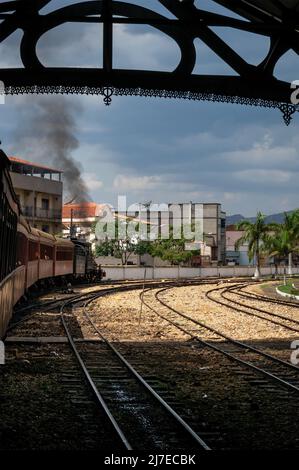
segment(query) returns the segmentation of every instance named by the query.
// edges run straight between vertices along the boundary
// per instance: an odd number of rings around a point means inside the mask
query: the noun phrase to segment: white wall
[[[95,259],[96,263],[105,267],[105,265],[118,266],[122,266],[122,262],[120,258],[118,258],[111,256],[100,256]],[[137,265],[139,260],[137,255],[132,254],[129,258],[128,262],[133,262],[135,266],[136,265]]]
[[[146,267],[148,268],[133,266],[126,266],[122,267],[114,266],[107,266],[103,267],[106,272],[106,279],[118,280],[135,279],[144,279],[145,274],[147,279],[170,279],[200,277],[224,277],[253,276],[255,269],[254,267],[237,266],[233,267],[219,267],[211,268],[213,267],[201,268],[190,268],[174,266],[164,267]],[[274,274],[274,267],[263,267],[261,270],[262,275],[269,275]],[[299,273],[299,268],[293,268],[293,272],[297,274]],[[283,275],[283,267],[279,267],[279,273]]]

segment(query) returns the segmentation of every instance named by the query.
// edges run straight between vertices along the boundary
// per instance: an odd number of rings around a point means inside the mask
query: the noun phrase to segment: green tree
[[[114,225],[113,233],[109,233],[107,223],[104,223],[101,228],[101,233],[106,235],[104,239],[98,240],[95,249],[95,256],[112,256],[121,259],[122,265],[126,265],[132,255],[132,254],[141,255],[149,252],[149,242],[140,240],[136,237],[130,236],[127,231],[128,225],[131,219],[121,221],[117,220]],[[138,232],[138,223],[136,227],[136,232]],[[95,223],[94,228],[96,234],[96,225]]]
[[[158,239],[150,242],[150,233],[151,227],[147,225],[142,227],[143,230],[142,239],[139,239],[136,234],[132,237],[127,231],[128,225],[133,219],[128,217],[124,220],[118,220],[112,223],[112,229],[110,233],[107,223],[99,221],[94,227],[95,234],[101,232],[101,240],[98,240],[95,250],[95,256],[112,256],[121,259],[122,265],[126,264],[132,254],[142,255],[148,253],[154,257],[158,257],[175,265],[187,262],[195,255],[200,254],[200,250],[192,251],[185,251],[185,241],[189,242],[193,240],[186,240],[184,236],[184,231],[182,227],[179,232],[172,227],[169,228],[169,237],[166,239],[161,238],[161,234],[158,235]],[[135,229],[137,234],[139,231],[139,223],[137,223]],[[177,239],[178,235],[182,238]],[[194,232],[194,227],[191,228]]]
[[[298,252],[299,238],[299,208],[291,213],[285,213],[285,217],[283,225],[284,230],[288,232],[289,243],[288,264],[288,274],[292,276],[292,256],[294,252]]]
[[[149,253],[154,257],[159,257],[164,261],[168,261],[174,265],[179,265],[183,263],[187,262],[194,256],[200,254],[200,250],[188,251],[185,250],[185,245],[187,241],[183,235],[183,229],[181,232],[181,238],[178,239],[174,237],[174,232],[172,227],[170,227],[169,239],[162,239],[160,238],[151,243],[149,249]],[[189,242],[193,240],[188,240]]]
[[[95,248],[95,255],[99,257],[102,256],[112,256],[121,259],[122,265],[126,265],[128,262],[132,254],[140,255],[145,254],[149,250],[147,242],[141,241],[124,240],[112,239],[106,239],[108,240],[98,242]]]
[[[254,275],[255,278],[259,278],[261,274],[260,271],[260,262],[262,247],[263,243],[267,240],[267,237],[271,231],[275,230],[277,224],[265,224],[265,216],[261,212],[257,212],[256,222],[251,222],[246,220],[242,221],[237,224],[237,230],[245,231],[244,232],[243,236],[236,242],[235,247],[237,249],[242,245],[248,242],[248,255],[250,261],[255,261],[256,269]]]
[[[282,225],[277,225],[274,229],[273,233],[266,237],[265,244],[265,250],[270,254],[268,255],[273,256],[280,261],[284,259],[288,259],[288,274],[292,276],[292,257],[293,253],[299,252],[299,208],[291,213],[285,213],[284,221]]]

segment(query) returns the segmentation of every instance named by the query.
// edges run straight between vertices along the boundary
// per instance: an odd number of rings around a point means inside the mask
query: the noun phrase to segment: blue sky
[[[242,213],[249,216],[261,210],[268,214],[298,207],[299,141],[298,127],[299,119],[298,113],[289,127],[285,126],[279,111],[233,105],[134,97],[114,97],[111,107],[105,107],[100,97],[74,96],[64,98],[78,105],[76,134],[81,146],[72,154],[81,166],[83,175],[93,199],[97,202],[115,203],[118,194],[127,195],[129,203],[152,200],[156,202],[221,202],[227,213]],[[121,25],[115,30],[115,66],[120,67],[162,70],[172,70],[180,60],[177,45],[169,38],[149,27],[128,27]],[[50,66],[101,66],[101,31],[98,25],[67,25],[45,35],[38,46],[38,54],[43,63]],[[0,106],[0,135],[4,150],[32,160],[51,162],[52,155],[45,156],[40,148],[38,136],[25,145],[20,133],[27,116],[34,112],[37,98],[30,96],[8,98],[5,106]],[[256,64],[266,55],[269,40],[254,37],[245,32],[216,31],[247,60]],[[203,44],[196,41],[199,59],[194,73],[230,74],[234,73]],[[0,45],[0,67],[21,66],[18,47],[22,33],[18,31]],[[276,77],[290,81],[299,79],[299,61],[294,52],[282,58],[275,72]],[[170,16],[157,0],[136,1],[130,3],[143,5]],[[212,11],[225,12],[211,1],[199,0],[195,4]],[[75,2],[53,0],[44,12]],[[42,97],[48,101],[52,97]]]

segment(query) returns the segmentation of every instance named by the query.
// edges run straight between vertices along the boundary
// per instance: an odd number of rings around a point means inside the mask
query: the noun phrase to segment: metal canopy
[[[0,69],[0,79],[5,83],[5,91],[9,94],[32,93],[78,93],[103,95],[106,105],[110,104],[112,95],[133,95],[167,97],[235,103],[266,107],[279,108],[282,112],[287,125],[298,107],[291,103],[291,84],[274,78],[274,69],[281,57],[290,50],[299,53],[299,0],[211,0],[211,4],[220,5],[231,11],[234,15],[215,13],[201,9],[200,0],[159,0],[160,4],[170,12],[167,16],[147,8],[125,1],[99,0],[74,3],[47,13],[41,11],[45,6],[53,4],[52,0],[18,0],[0,2],[0,43],[4,43],[17,29],[21,29],[23,34],[20,46],[20,54],[24,68],[10,69]],[[113,65],[113,32],[115,24],[148,25],[167,35],[179,46],[181,58],[175,70],[168,72],[122,69],[116,69]],[[103,24],[103,64],[101,68],[60,68],[46,67],[41,63],[36,50],[39,39],[46,33],[57,27],[69,23]],[[257,65],[250,64],[242,57],[215,32],[213,27],[220,27],[249,32],[270,38],[270,46],[266,57]],[[192,73],[198,58],[194,42],[196,38],[200,40],[222,59],[234,71],[236,75],[201,75]]]

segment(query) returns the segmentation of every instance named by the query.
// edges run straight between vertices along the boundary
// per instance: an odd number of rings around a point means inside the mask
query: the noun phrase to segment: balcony
[[[38,219],[56,221],[61,222],[62,216],[62,210],[56,209],[45,209],[37,207],[35,208],[32,206],[23,206],[22,208],[22,212],[24,216],[30,219]]]

